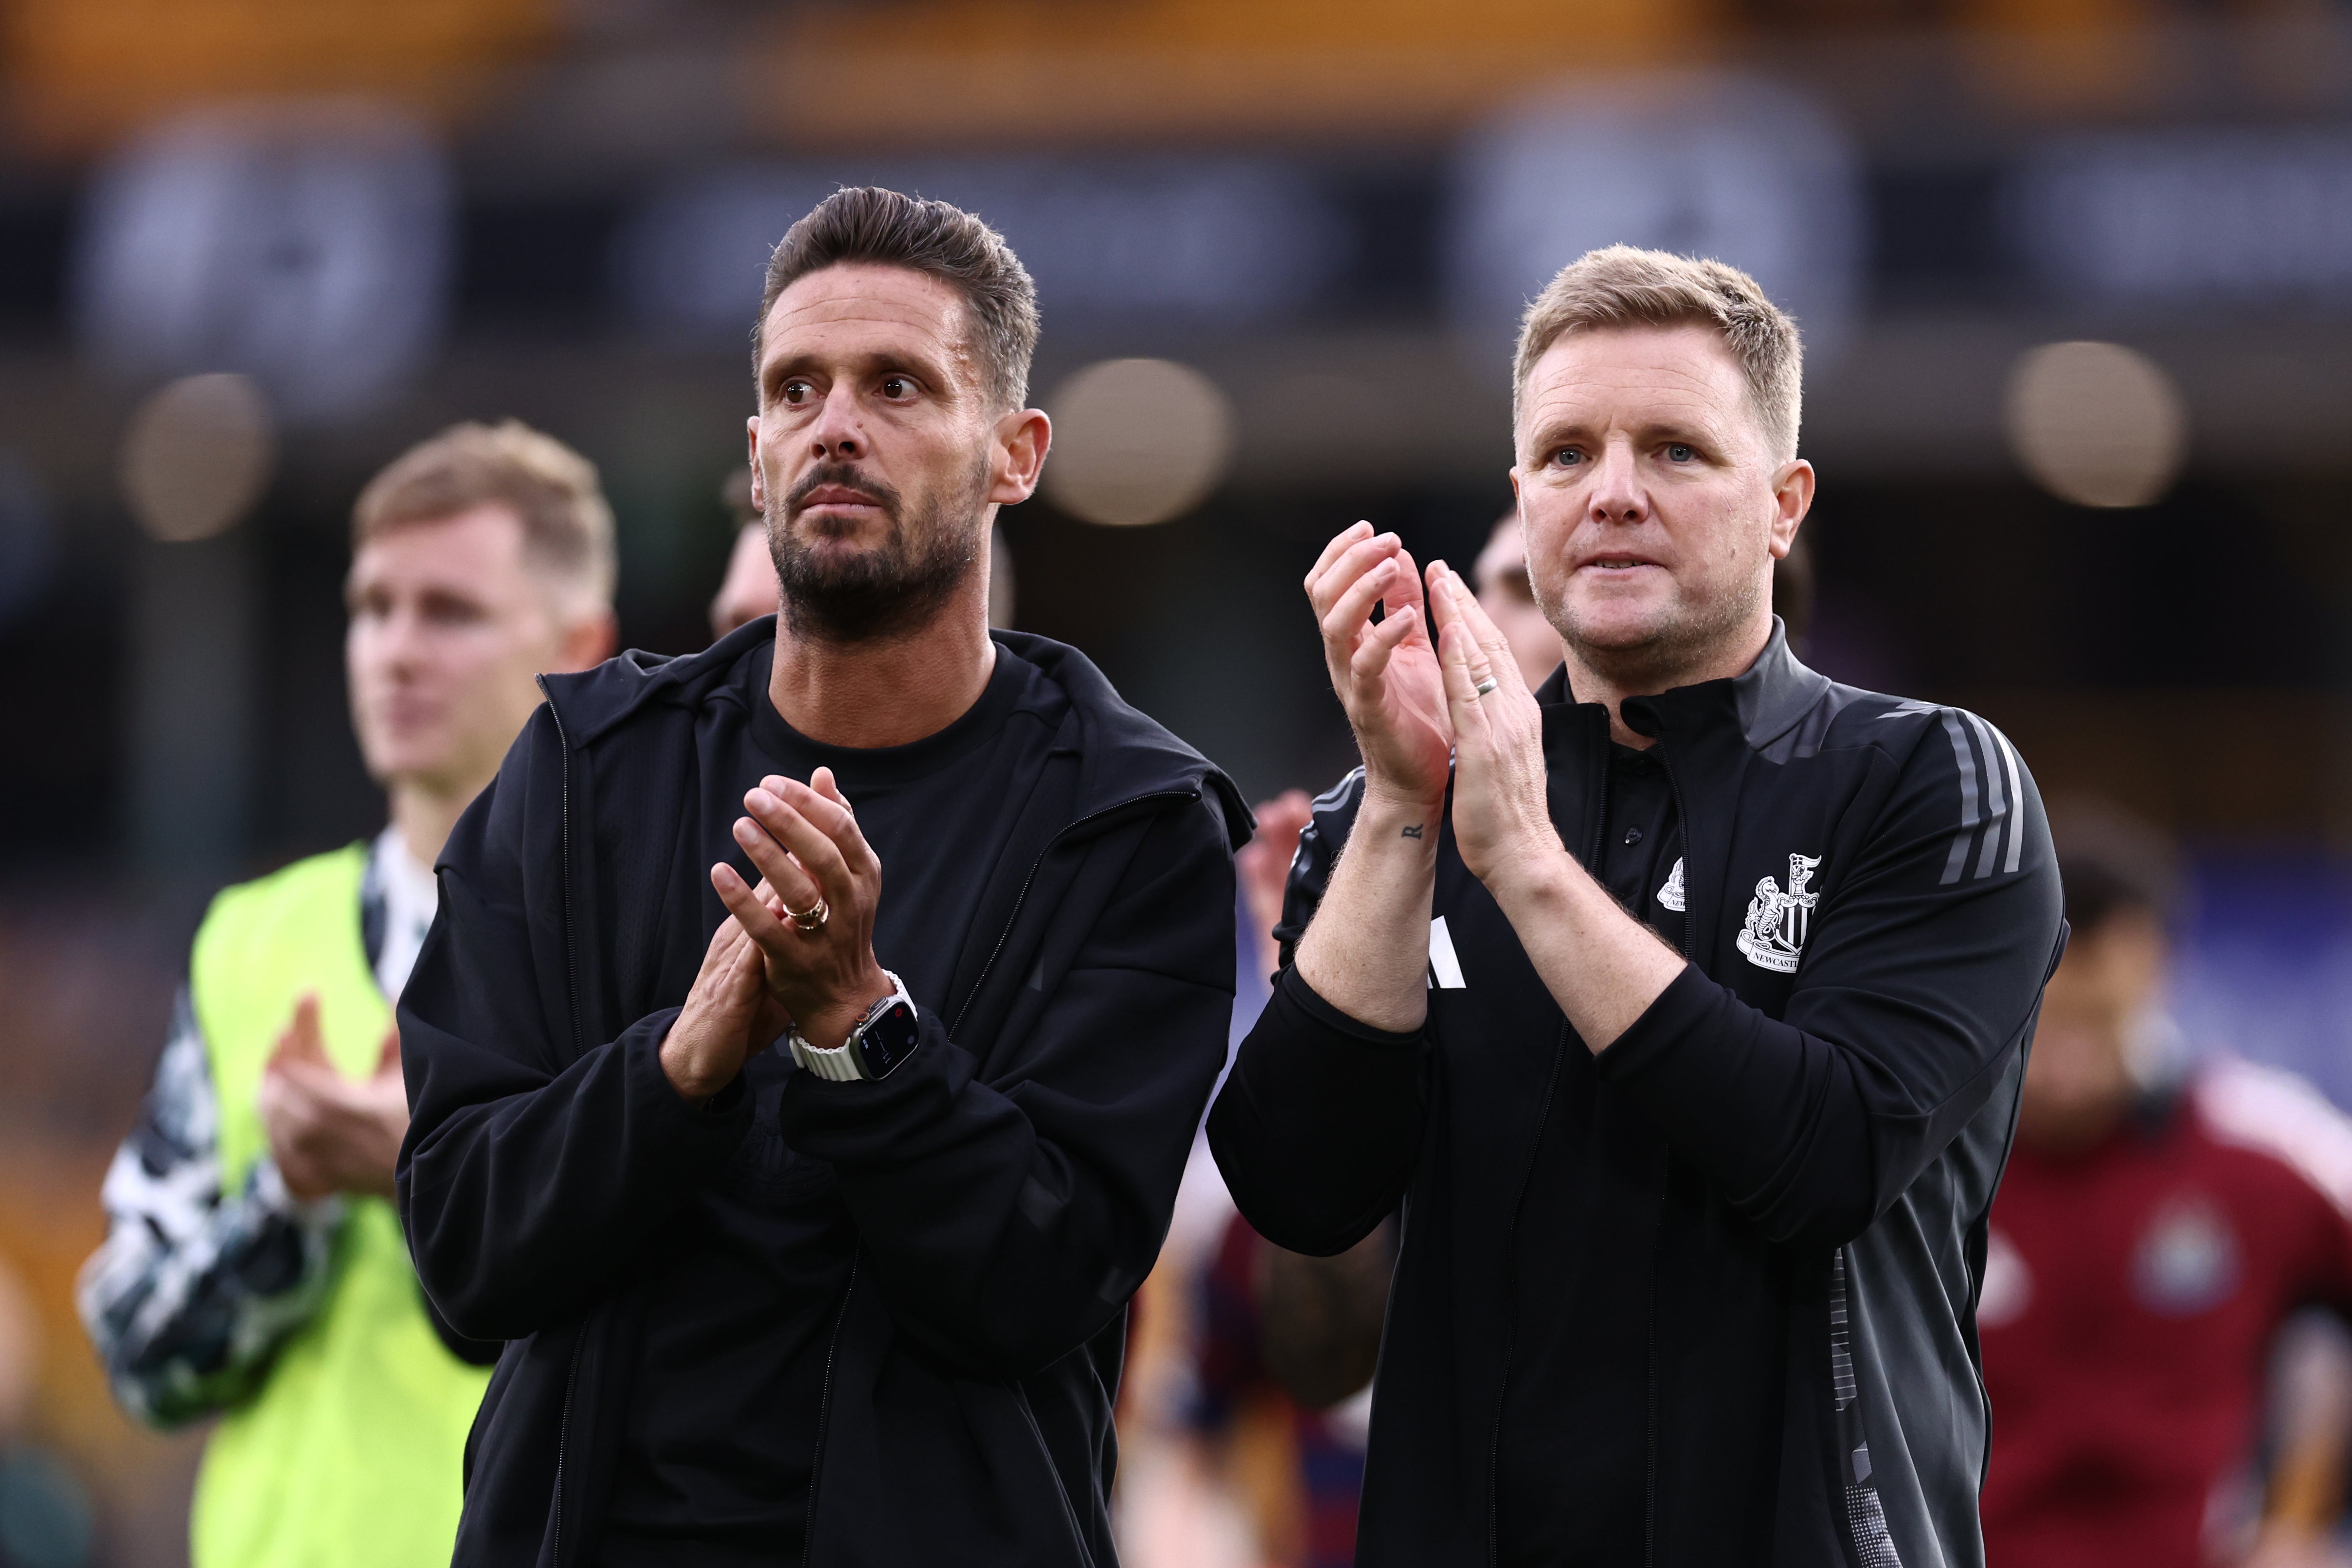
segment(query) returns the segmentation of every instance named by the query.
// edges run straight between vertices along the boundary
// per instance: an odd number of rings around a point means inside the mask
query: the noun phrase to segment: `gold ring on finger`
[[[794,929],[805,935],[813,935],[821,931],[828,922],[830,911],[826,902],[821,895],[812,907],[804,911],[794,911],[786,906],[785,913]]]

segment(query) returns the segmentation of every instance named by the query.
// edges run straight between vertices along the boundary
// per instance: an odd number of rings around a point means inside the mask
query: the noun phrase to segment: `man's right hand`
[[[731,914],[718,926],[688,996],[659,1048],[659,1060],[669,1082],[688,1103],[700,1107],[733,1081],[750,1058],[772,1044],[792,1021],[767,985],[764,956]],[[753,893],[781,909],[764,881]]]
[[[298,999],[295,1012],[265,1068],[256,1103],[272,1157],[290,1195],[307,1202],[341,1192],[393,1197],[397,1155],[409,1121],[396,1030],[386,1031],[374,1071],[364,1079],[345,1078],[324,1050],[319,996],[308,992]]]
[[[1369,523],[1360,522],[1329,541],[1304,582],[1320,625],[1328,671],[1350,723],[1366,769],[1368,795],[1434,810],[1444,794],[1453,734],[1442,674],[1423,604],[1423,583],[1412,559],[1395,534],[1374,534]],[[1385,606],[1384,618],[1376,625],[1370,618],[1375,603]]]

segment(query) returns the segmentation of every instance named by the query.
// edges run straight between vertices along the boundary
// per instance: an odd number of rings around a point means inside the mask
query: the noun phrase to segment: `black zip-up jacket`
[[[1443,836],[1434,899],[1452,952],[1421,1031],[1388,1035],[1349,1021],[1286,968],[1210,1116],[1211,1145],[1244,1215],[1275,1243],[1308,1253],[1336,1253],[1402,1203],[1404,1232],[1379,1361],[1358,1559],[1367,1568],[1464,1568],[1512,1557],[1511,1518],[1496,1511],[1502,1444],[1607,1444],[1644,1489],[1594,1500],[1617,1514],[1639,1505],[1639,1541],[1575,1560],[1698,1568],[1981,1568],[1977,1502],[1989,1437],[1973,1322],[1991,1198],[2007,1153],[2040,991],[2063,944],[2058,877],[2037,792],[2009,742],[1973,715],[1839,686],[1792,659],[1780,632],[1748,674],[1623,703],[1626,724],[1656,738],[1681,819],[1686,968],[1636,1023],[1596,1059],[1571,1030],[1496,904]],[[1586,1320],[1631,1325],[1620,1341],[1569,1344],[1600,1379],[1620,1379],[1636,1428],[1536,1437],[1504,1422],[1515,1351],[1546,1330],[1573,1292]],[[1572,853],[1598,868],[1611,749],[1605,708],[1572,703],[1558,673],[1542,691],[1551,818]],[[1360,800],[1360,772],[1320,800],[1290,876],[1284,958],[1316,908]],[[1532,1238],[1517,1231],[1538,1155],[1569,1198],[1542,1205],[1558,1229]],[[1512,1449],[1514,1473],[1542,1473],[1544,1455]]]
[[[1121,700],[1082,654],[1038,637],[992,633],[1061,686],[1070,706],[1043,777],[1003,846],[971,846],[995,863],[957,956],[945,1016],[922,1009],[919,1049],[885,1081],[835,1085],[794,1075],[784,1089],[783,1134],[795,1155],[828,1166],[856,1241],[833,1323],[803,1560],[828,1568],[953,1563],[1104,1568],[1115,1562],[1108,1515],[1124,1308],[1160,1246],[1192,1134],[1223,1058],[1234,978],[1233,851],[1251,821],[1232,784],[1208,762]],[[696,728],[719,705],[748,700],[723,677],[751,643],[773,635],[769,617],[683,660],[628,653],[584,674],[544,679],[548,697],[441,856],[441,913],[398,1009],[413,1119],[398,1167],[398,1197],[421,1281],[442,1318],[464,1335],[508,1341],[469,1439],[457,1565],[592,1564],[602,1496],[617,1449],[645,1311],[646,1256],[685,1196],[718,1176],[751,1122],[740,1083],[705,1110],[689,1109],[662,1074],[656,1052],[722,916],[694,834]]]

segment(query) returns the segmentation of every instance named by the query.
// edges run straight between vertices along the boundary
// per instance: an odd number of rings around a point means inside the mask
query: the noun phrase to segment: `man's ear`
[[[760,420],[755,414],[747,418],[748,459],[751,476],[751,501],[755,510],[764,517],[766,510],[766,499],[764,492],[764,480],[759,449]]]
[[[1051,422],[1043,411],[1033,408],[1004,415],[998,420],[993,435],[992,480],[987,501],[1000,505],[1016,505],[1029,498],[1035,492],[1051,441]]]
[[[1768,548],[1773,559],[1785,559],[1791,548],[1799,528],[1810,509],[1815,489],[1815,474],[1811,462],[1799,458],[1783,465],[1776,472],[1773,483],[1774,511]]]

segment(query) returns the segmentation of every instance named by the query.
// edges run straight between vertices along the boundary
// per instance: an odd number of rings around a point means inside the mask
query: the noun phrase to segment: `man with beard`
[[[1798,455],[1801,350],[1794,324],[1731,267],[1617,246],[1566,267],[1528,309],[1515,368],[1515,485],[1534,596],[1562,639],[1564,664],[1531,692],[1503,633],[1443,562],[1419,572],[1396,538],[1360,524],[1330,541],[1306,582],[1364,766],[1318,801],[1288,881],[1279,979],[1210,1116],[1209,1139],[1242,1213],[1278,1246],[1332,1254],[1403,1205],[1406,1219],[1379,1361],[1358,1560],[1369,1568],[1486,1564],[1962,1568],[1983,1562],[1977,1512],[1988,1423],[1970,1319],[2037,1003],[2062,936],[2057,872],[2035,789],[2009,742],[1972,715],[1841,686],[1796,662],[1770,603],[1771,578],[1811,505],[1813,471]]]
[[[947,204],[852,188],[796,223],[773,255],[754,344],[753,500],[765,516],[784,608],[681,660],[632,654],[561,681],[443,856],[442,916],[401,1008],[414,1113],[399,1187],[421,1280],[458,1332],[509,1341],[471,1444],[457,1564],[1083,1563],[1113,1561],[1107,1502],[1125,1303],[1155,1259],[1197,1120],[1223,1058],[1234,953],[1233,850],[1249,818],[1225,778],[1119,697],[1081,654],[1043,639],[987,629],[987,538],[995,511],[1033,493],[1051,432],[1024,396],[1038,323],[1030,277],[997,235]]]

